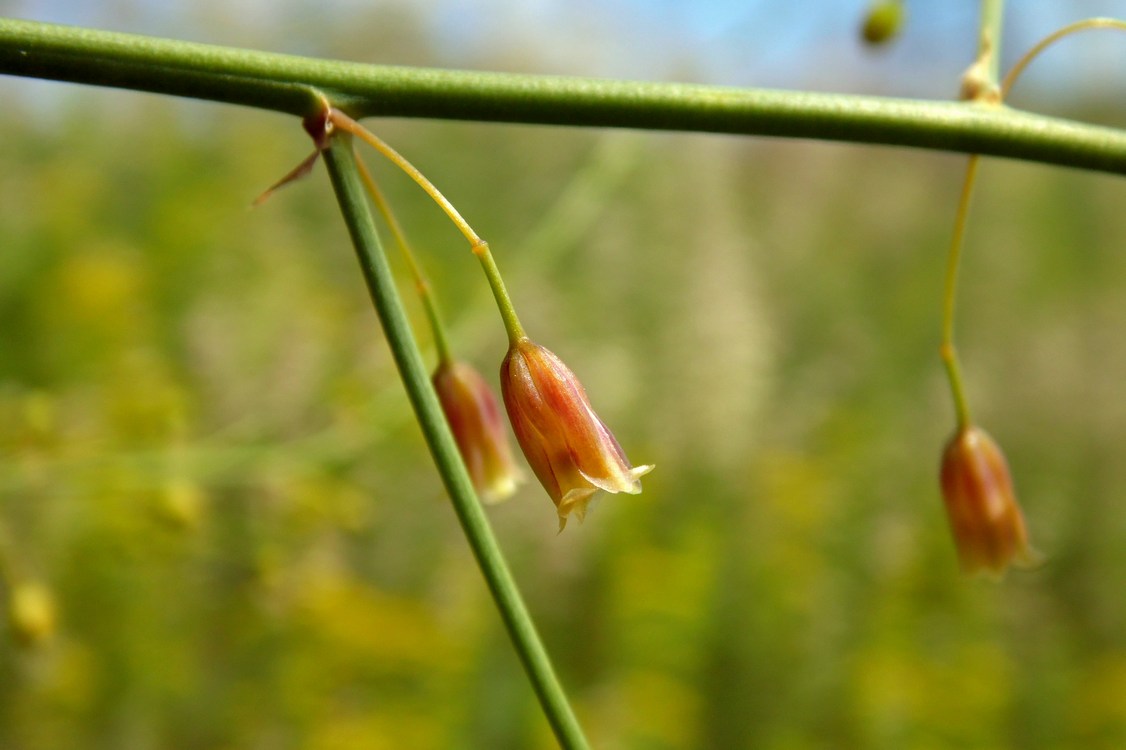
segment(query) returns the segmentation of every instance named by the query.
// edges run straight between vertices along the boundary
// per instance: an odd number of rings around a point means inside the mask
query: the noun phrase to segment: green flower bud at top
[[[501,381],[504,403],[518,441],[535,474],[556,505],[561,532],[572,512],[583,520],[589,502],[597,491],[636,494],[641,492],[640,477],[652,470],[652,465],[633,467],[614,436],[594,412],[583,387],[571,370],[553,353],[524,337],[513,342],[501,366]]]
[[[35,582],[22,582],[14,585],[11,591],[9,601],[9,623],[14,636],[24,646],[36,646],[44,642],[54,634],[56,628],[57,614],[55,602],[51,592],[46,586]]]
[[[902,2],[898,0],[885,0],[876,3],[870,8],[861,30],[862,36],[866,43],[873,46],[885,44],[899,34],[902,27],[905,14]]]
[[[480,374],[468,364],[454,361],[443,361],[433,375],[433,384],[475,488],[485,502],[498,502],[511,496],[523,478],[515,463],[498,403],[494,394]]]
[[[950,525],[963,571],[971,574],[983,571],[996,575],[1002,574],[1010,564],[1025,568],[1038,562],[1038,555],[1031,549],[1023,515],[1016,499],[1007,463],[999,447],[985,431],[969,425],[959,430],[947,444],[942,460],[940,476],[941,486]]]

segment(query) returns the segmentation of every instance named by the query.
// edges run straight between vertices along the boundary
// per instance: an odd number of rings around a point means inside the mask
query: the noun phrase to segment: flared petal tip
[[[597,491],[595,488],[573,488],[559,502],[557,508],[559,520],[559,533],[565,528],[568,517],[573,514],[582,522],[585,518],[588,506]]]
[[[621,471],[612,473],[608,476],[596,476],[585,472],[580,469],[579,473],[582,478],[598,489],[613,494],[623,493],[628,494],[640,494],[642,490],[640,478],[654,469],[656,465],[644,465],[627,469],[623,467]]]
[[[1025,571],[1034,571],[1043,567],[1047,561],[1047,557],[1034,548],[1027,548],[1016,553],[1010,558],[1003,560],[989,560],[964,557],[960,560],[960,566],[964,575],[971,577],[984,577],[994,581],[1001,581],[1010,568]]]
[[[630,494],[639,494],[642,490],[640,482],[641,477],[649,473],[655,468],[655,464],[636,466],[630,470],[630,474],[634,481],[634,489],[628,492]]]

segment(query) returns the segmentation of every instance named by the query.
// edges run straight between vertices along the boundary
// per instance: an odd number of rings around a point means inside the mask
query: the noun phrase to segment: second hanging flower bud
[[[485,502],[500,502],[514,493],[522,477],[513,459],[505,427],[496,398],[482,376],[472,367],[462,362],[446,360],[439,365],[432,378],[441,405],[476,490]]]
[[[572,512],[582,520],[592,496],[599,490],[615,493],[637,494],[641,492],[640,477],[652,470],[652,465],[633,467],[613,435],[593,410],[583,387],[571,370],[552,352],[525,337],[513,342],[501,366],[501,380],[503,400],[519,444],[534,472],[556,505],[561,531]]]

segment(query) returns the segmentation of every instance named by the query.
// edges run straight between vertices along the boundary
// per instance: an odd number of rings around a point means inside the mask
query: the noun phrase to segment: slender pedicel
[[[452,353],[446,329],[432,288],[424,272],[411,247],[401,226],[370,172],[358,154],[354,152],[355,161],[362,180],[374,204],[388,226],[415,283],[416,290],[423,304],[431,329],[437,351],[440,364],[452,361]]]
[[[1063,27],[1049,35],[1036,44],[1017,61],[1004,78],[1000,87],[1001,97],[1005,99],[1025,69],[1037,56],[1054,43],[1064,38],[1080,31],[1100,29],[1110,29],[1126,31],[1126,21],[1112,18],[1098,17],[1078,21]]]
[[[955,407],[959,429],[971,424],[970,412],[954,342],[954,316],[958,274],[970,204],[980,159],[976,154],[969,158],[957,211],[954,230],[948,254],[943,297],[942,333],[940,347],[940,355],[946,368],[950,388]]]

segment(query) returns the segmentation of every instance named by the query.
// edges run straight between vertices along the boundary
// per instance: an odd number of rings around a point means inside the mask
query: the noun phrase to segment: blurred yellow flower
[[[17,640],[25,646],[37,646],[51,637],[56,630],[57,613],[55,601],[50,589],[44,585],[36,582],[22,582],[15,584],[11,591],[9,602],[9,620],[12,631]]]

